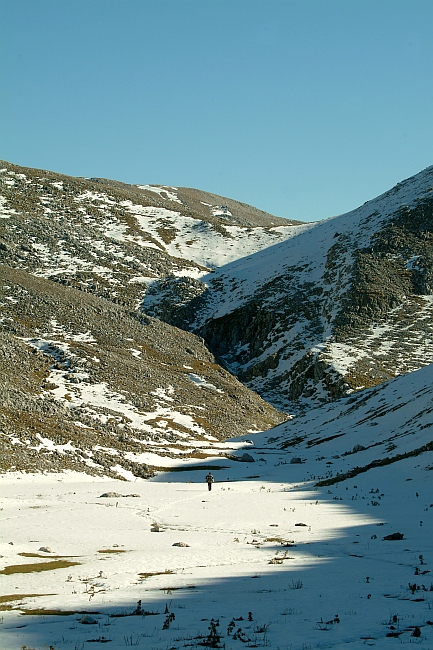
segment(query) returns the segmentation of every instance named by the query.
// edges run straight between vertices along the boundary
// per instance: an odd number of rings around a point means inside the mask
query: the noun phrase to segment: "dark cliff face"
[[[392,220],[372,236],[370,246],[357,250],[353,270],[353,283],[342,303],[342,308],[335,322],[336,335],[343,339],[352,330],[358,330],[383,317],[410,298],[416,301],[416,297],[431,295],[433,291],[433,197],[421,201],[414,208],[405,207],[395,213]]]

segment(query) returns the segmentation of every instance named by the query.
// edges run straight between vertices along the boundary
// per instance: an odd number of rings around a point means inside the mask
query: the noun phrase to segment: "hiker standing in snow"
[[[209,472],[206,477],[206,481],[208,485],[208,490],[211,491],[212,487],[212,483],[214,482],[214,478],[212,474]]]

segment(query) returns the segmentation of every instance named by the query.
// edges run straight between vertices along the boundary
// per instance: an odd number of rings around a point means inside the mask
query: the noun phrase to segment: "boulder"
[[[98,620],[93,617],[89,615],[83,615],[80,620],[79,622],[83,624],[97,624]]]

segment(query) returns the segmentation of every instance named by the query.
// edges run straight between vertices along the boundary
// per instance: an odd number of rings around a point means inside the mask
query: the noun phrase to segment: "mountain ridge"
[[[312,395],[314,404],[392,378],[397,373],[409,371],[432,361],[429,321],[432,315],[433,257],[433,168],[431,167],[352,212],[321,222],[294,227],[292,238],[220,268],[201,280],[208,285],[195,300],[195,308],[187,304],[193,320],[182,324],[203,336],[214,352],[223,359],[229,369],[262,394],[267,399],[283,408],[294,402],[308,406]],[[182,312],[174,307],[161,314],[154,308],[150,312],[172,322],[182,323]],[[280,398],[285,389],[287,398]]]
[[[241,203],[196,190],[152,185],[132,186],[104,179],[80,179],[4,163],[1,169],[0,232],[2,349],[4,376],[3,431],[5,435],[5,467],[25,466],[28,443],[51,468],[78,466],[81,471],[147,474],[163,455],[184,458],[217,453],[219,440],[277,425],[293,415],[390,380],[399,374],[415,371],[433,361],[431,323],[433,312],[433,167],[427,169],[349,213],[317,223],[284,222]],[[46,407],[53,417],[69,423],[64,431],[50,425],[42,411]],[[95,344],[106,357],[105,371],[93,358]],[[26,370],[24,383],[14,374],[14,364]],[[37,454],[32,455],[31,467],[37,467]]]

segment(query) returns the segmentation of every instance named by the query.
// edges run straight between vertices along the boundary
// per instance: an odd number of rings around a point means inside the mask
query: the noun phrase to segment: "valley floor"
[[[221,469],[221,458],[206,459],[205,468],[160,472],[152,480],[116,481],[72,473],[52,474],[7,474],[0,476],[2,532],[1,554],[0,645],[3,650],[35,649],[82,650],[98,643],[114,649],[132,646],[155,650],[207,647],[266,647],[282,650],[307,650],[315,648],[393,648],[398,645],[417,644],[426,649],[433,649],[433,550],[431,492],[428,472],[418,472],[420,458],[409,458],[398,463],[399,481],[395,465],[375,469],[329,488],[316,489],[303,464],[288,464],[286,452],[267,446],[260,449],[260,435],[255,446],[245,443],[247,452],[254,450],[256,462],[246,463],[224,459],[225,468]],[[204,480],[209,466],[214,466],[215,485],[209,493]],[[400,531],[405,538],[386,542],[384,536]],[[101,497],[113,491],[117,496]]]

